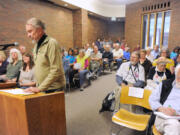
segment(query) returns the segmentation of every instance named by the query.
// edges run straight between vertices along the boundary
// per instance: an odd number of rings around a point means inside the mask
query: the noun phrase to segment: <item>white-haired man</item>
[[[122,64],[118,70],[116,76],[116,81],[119,86],[126,86],[124,85],[131,87],[144,87],[145,85],[145,73],[144,68],[139,62],[140,55],[138,51],[133,51],[131,55],[130,60],[129,62],[122,63]],[[119,101],[121,90],[120,88],[115,94],[115,111],[119,110]],[[133,112],[136,112],[137,108],[136,110],[137,107],[134,107],[132,108]]]
[[[170,116],[175,116],[180,115],[180,75],[180,65],[178,65],[175,70],[175,80],[173,79],[165,80],[154,90],[153,91],[149,99],[149,102],[152,109],[154,111],[162,112],[163,113]],[[155,123],[155,125],[158,131],[164,135],[180,135],[180,123],[178,119],[165,119],[159,116],[156,116]]]
[[[24,55],[26,52],[26,46],[22,45],[19,46],[19,51],[20,51],[22,56],[24,56]]]
[[[56,40],[50,37],[45,34],[45,27],[44,23],[40,20],[36,18],[32,18],[28,20],[26,24],[26,28],[27,36],[36,43],[35,47],[34,48],[33,53],[35,65],[35,75],[37,83],[37,87],[31,87],[25,90],[27,91],[34,92],[47,91],[51,91],[62,90],[65,85],[65,78],[63,69],[61,56],[60,53],[59,46]]]
[[[139,60],[140,56],[139,52],[135,51],[131,53],[130,61],[122,64],[118,70],[116,76],[116,81],[120,86],[123,85],[128,85],[136,87],[144,87],[145,85],[145,74],[144,67],[139,64]]]

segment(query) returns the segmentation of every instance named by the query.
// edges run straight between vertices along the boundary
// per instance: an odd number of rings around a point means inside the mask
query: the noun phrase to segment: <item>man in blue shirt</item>
[[[151,54],[152,55],[154,60],[157,59],[157,55],[158,57],[160,53],[159,50],[159,46],[157,44],[152,51]]]
[[[180,115],[180,75],[180,65],[178,65],[175,70],[175,80],[167,80],[163,81],[155,90],[154,89],[149,99],[149,102],[152,109],[154,111],[160,112],[168,116],[175,116]],[[179,120],[174,118],[170,119],[166,119],[161,117],[162,116],[156,116],[155,125],[157,129],[161,134],[166,135],[180,135],[180,124]]]

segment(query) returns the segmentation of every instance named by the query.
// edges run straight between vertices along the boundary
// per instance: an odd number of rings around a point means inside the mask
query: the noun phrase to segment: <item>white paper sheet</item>
[[[78,69],[77,70],[81,68],[81,64],[79,63],[75,63],[74,65],[74,69]]]
[[[140,88],[133,87],[129,87],[129,91],[128,96],[136,97],[139,98],[143,98],[144,93],[144,89]]]
[[[161,112],[154,112],[154,114],[164,119],[176,119],[180,120],[180,116],[169,116]]]
[[[22,89],[11,89],[7,90],[0,90],[1,93],[1,91],[4,92],[16,95],[20,94],[25,95],[30,95],[35,93],[28,92],[24,92],[24,90]]]

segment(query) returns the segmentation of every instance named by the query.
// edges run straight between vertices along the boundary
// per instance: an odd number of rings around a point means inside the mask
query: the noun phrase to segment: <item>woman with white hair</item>
[[[164,80],[172,78],[173,76],[170,71],[166,68],[166,64],[169,62],[165,57],[159,57],[156,62],[156,66],[151,68],[148,75],[147,80],[147,87],[145,88],[150,89],[154,89]]]
[[[146,51],[146,57],[150,62],[151,60],[151,64],[153,61],[153,57],[151,53],[151,48],[147,48]]]
[[[22,57],[20,51],[14,48],[13,47],[10,51],[10,56],[9,63],[7,67],[7,73],[4,75],[0,76],[0,79],[5,81],[9,80],[11,81],[15,81],[17,77],[22,66]]]

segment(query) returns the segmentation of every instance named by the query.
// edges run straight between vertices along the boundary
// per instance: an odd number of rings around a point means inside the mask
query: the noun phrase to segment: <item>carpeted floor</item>
[[[88,87],[81,92],[79,89],[74,90],[70,90],[72,91],[65,94],[66,102],[66,119],[67,131],[67,135],[142,135],[145,133],[135,131],[124,127],[121,127],[112,123],[111,118],[112,114],[110,112],[106,112],[99,114],[99,110],[101,107],[102,101],[107,94],[115,88],[117,87],[115,80],[115,71],[110,74],[104,75],[100,77],[96,80],[92,82],[92,85]]]

